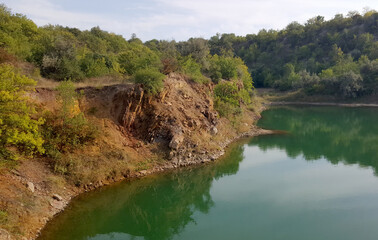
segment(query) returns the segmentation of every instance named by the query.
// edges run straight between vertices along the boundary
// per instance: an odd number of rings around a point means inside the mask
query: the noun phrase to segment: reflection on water
[[[349,164],[358,164],[361,166],[372,167],[377,174],[378,170],[378,109],[374,108],[346,108],[324,107],[310,107],[282,107],[268,110],[263,113],[263,118],[259,122],[259,126],[272,129],[289,131],[289,136],[267,136],[254,139],[250,142],[250,146],[258,146],[264,150],[275,148],[283,149],[291,157],[295,157],[302,154],[306,160],[316,160],[323,157],[334,164],[336,164],[342,161]]]
[[[156,176],[150,176],[134,182],[121,184],[88,194],[80,198],[50,225],[49,232],[45,231],[40,239],[114,239],[139,239],[132,237],[127,237],[120,233],[126,233],[132,236],[144,236],[144,239],[170,239],[174,235],[180,233],[189,222],[196,223],[192,217],[194,212],[198,211],[206,214],[214,204],[210,194],[210,190],[213,180],[228,175],[237,173],[240,163],[243,159],[243,145],[237,145],[232,148],[227,157],[221,164],[217,163],[199,168],[187,169]],[[61,224],[67,223],[73,226],[68,234]]]
[[[378,118],[377,110],[321,107],[295,108],[280,107],[266,111],[259,123],[262,127],[289,131],[288,135],[266,136],[259,137],[234,144],[223,159],[211,164],[148,177],[128,183],[122,183],[86,194],[73,201],[69,208],[47,225],[39,240],[55,240],[76,239],[80,240],[167,239],[267,239],[271,240],[278,239],[375,239],[378,234],[378,178],[372,173],[377,172],[378,129],[375,123]],[[372,167],[363,169],[359,166]]]

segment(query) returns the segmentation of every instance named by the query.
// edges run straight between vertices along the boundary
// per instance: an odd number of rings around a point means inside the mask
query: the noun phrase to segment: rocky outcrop
[[[256,134],[269,134],[252,127],[259,114],[248,111],[246,118],[240,120],[244,133],[236,130],[228,120],[219,117],[213,106],[212,95],[212,85],[197,84],[177,74],[171,74],[164,80],[165,88],[158,96],[148,96],[140,86],[132,84],[113,85],[100,88],[87,87],[76,90],[84,93],[79,102],[80,109],[101,132],[94,146],[87,146],[85,154],[90,156],[92,168],[88,167],[84,170],[89,171],[99,172],[96,182],[89,182],[79,187],[69,182],[57,180],[48,163],[40,160],[26,161],[21,165],[20,171],[14,170],[6,177],[0,178],[0,183],[18,183],[7,196],[12,196],[13,202],[18,203],[18,192],[24,193],[24,198],[34,202],[37,207],[23,211],[27,206],[18,204],[19,212],[11,208],[10,214],[15,214],[29,223],[23,227],[21,234],[33,239],[35,235],[47,221],[66,206],[72,197],[84,191],[88,191],[126,178],[141,177],[152,173],[194,164],[210,162],[216,159],[222,155],[226,146],[235,139],[242,136],[252,136]],[[33,98],[45,108],[52,110],[57,107],[56,104],[46,104],[53,100],[56,93],[52,90],[40,89],[34,93]],[[115,168],[108,168],[111,162],[116,163]],[[0,232],[3,236],[8,236],[8,232]],[[2,204],[0,194],[0,209]],[[20,234],[11,232],[15,236]]]
[[[160,95],[152,97],[146,94],[140,86],[136,86],[118,91],[114,96],[112,100],[111,114],[121,126],[125,134],[130,134],[139,139],[152,143],[156,142],[167,146],[171,151],[169,154],[171,160],[181,161],[177,158],[184,152],[196,151],[195,148],[199,146],[190,139],[193,132],[207,132],[213,135],[217,134],[218,113],[214,110],[212,101],[209,93],[211,90],[211,85],[203,85],[192,83],[179,75],[171,74],[165,81],[165,89]]]

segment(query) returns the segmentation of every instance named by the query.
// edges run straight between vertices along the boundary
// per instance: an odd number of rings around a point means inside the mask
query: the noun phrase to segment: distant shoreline
[[[281,101],[279,102],[270,102],[267,104],[271,106],[280,105],[304,105],[323,106],[333,106],[352,107],[378,107],[378,104],[372,103],[373,104],[365,103],[344,103],[326,102],[287,102]]]

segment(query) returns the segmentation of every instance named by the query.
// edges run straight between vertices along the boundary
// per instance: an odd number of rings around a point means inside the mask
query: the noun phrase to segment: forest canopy
[[[5,5],[0,5],[0,56],[0,60],[8,54],[36,65],[43,77],[60,81],[67,79],[78,81],[88,78],[110,76],[134,79],[136,73],[146,70],[156,77],[158,73],[168,74],[172,72],[181,72],[197,83],[206,83],[210,80],[217,84],[222,81],[241,82],[247,92],[251,92],[253,77],[255,87],[272,87],[282,90],[302,89],[307,94],[335,94],[345,98],[353,98],[378,92],[378,13],[374,10],[366,10],[363,14],[353,11],[346,15],[338,14],[328,21],[322,16],[315,16],[303,24],[294,21],[281,30],[263,29],[256,34],[249,34],[245,36],[237,36],[233,34],[217,34],[209,39],[195,38],[179,42],[153,39],[144,43],[133,34],[128,40],[119,35],[102,30],[98,27],[83,31],[78,29],[54,25],[39,27],[24,15],[12,13]]]

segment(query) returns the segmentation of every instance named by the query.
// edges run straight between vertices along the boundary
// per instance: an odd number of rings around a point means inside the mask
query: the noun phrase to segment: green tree
[[[182,56],[189,56],[189,55],[200,65],[203,70],[207,70],[209,67],[208,56],[210,52],[207,40],[206,40],[202,38],[190,38],[188,41],[184,42],[180,42],[177,44],[177,48],[179,52]]]
[[[132,75],[138,70],[147,68],[151,68],[160,69],[161,67],[161,62],[159,56],[154,52],[147,47],[141,44],[133,42],[128,46],[128,49],[119,54],[118,59],[120,66],[127,74]]]
[[[39,33],[38,29],[35,23],[28,19],[24,15],[20,14],[12,14],[10,10],[3,4],[0,4],[0,47],[6,48],[9,53],[13,54],[22,59],[28,59],[31,57],[32,51],[31,51],[33,44]]]
[[[42,147],[43,141],[39,131],[39,126],[44,123],[42,118],[36,119],[32,116],[36,113],[34,106],[28,100],[26,96],[26,91],[30,90],[36,83],[35,81],[25,76],[18,74],[12,66],[1,63],[0,68],[0,158],[5,159],[15,159],[18,154],[11,149],[15,148],[22,153],[30,154],[39,153],[44,153],[44,148]]]

